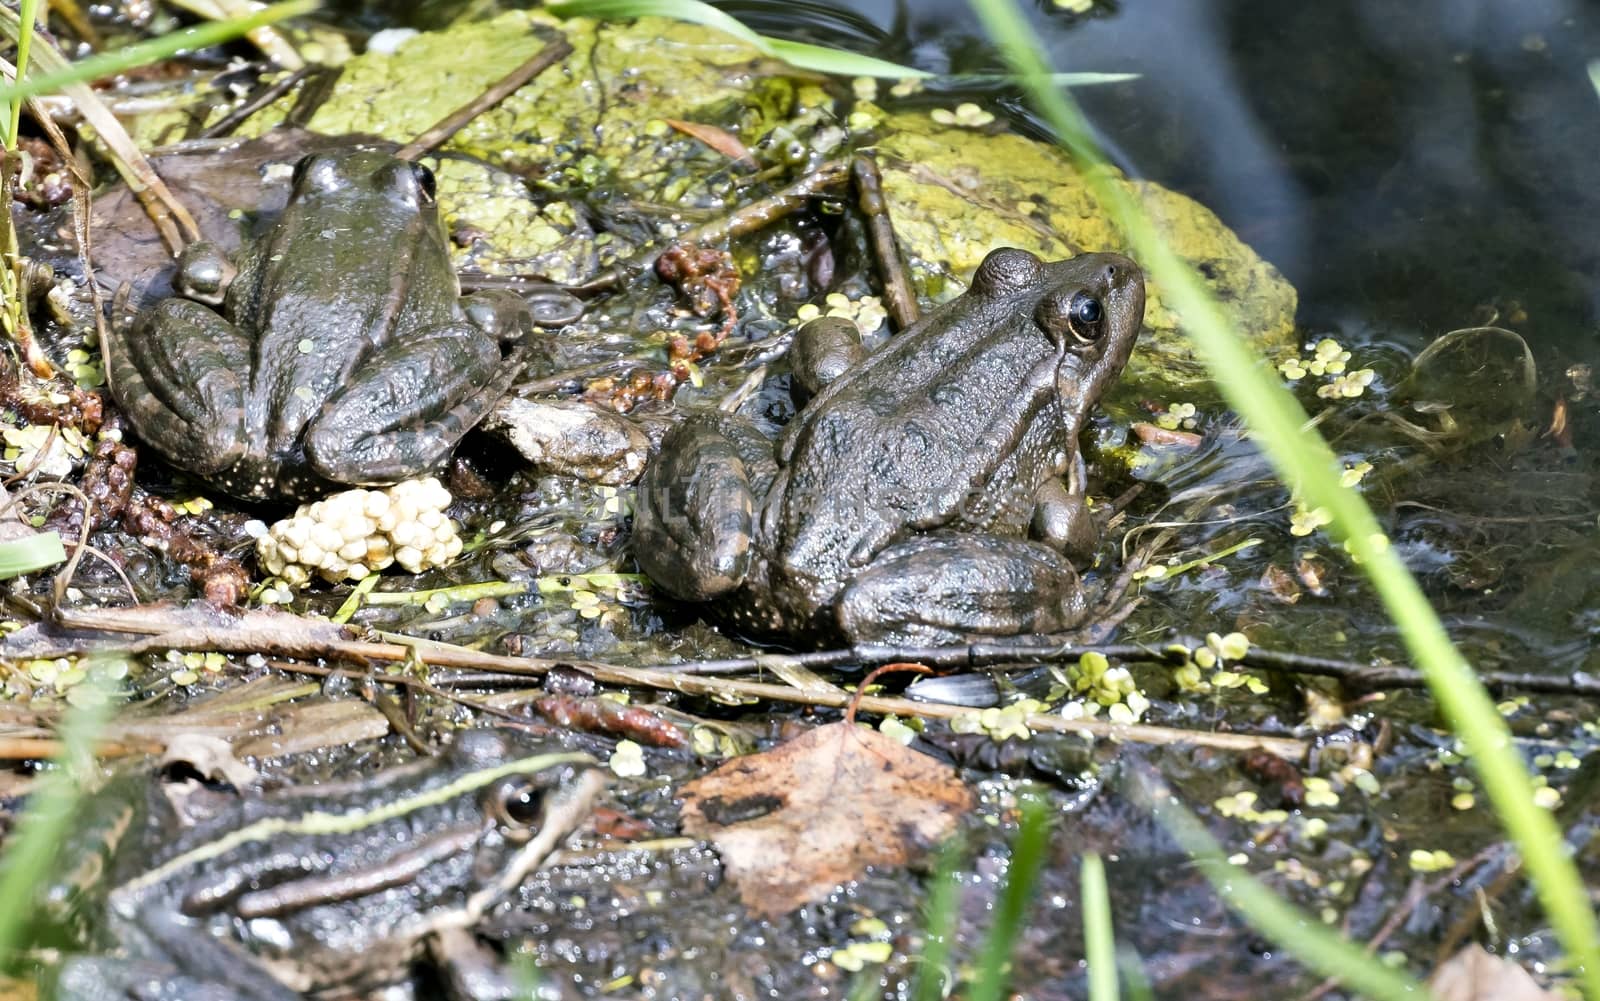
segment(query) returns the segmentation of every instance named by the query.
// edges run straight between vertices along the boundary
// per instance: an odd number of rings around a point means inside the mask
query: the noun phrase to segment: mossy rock
[[[1127,251],[1127,241],[1094,197],[1079,167],[1055,147],[1010,133],[992,134],[936,123],[924,112],[880,115],[875,146],[889,207],[901,245],[911,259],[922,290],[944,298],[958,290],[944,284],[952,276],[964,284],[984,255],[998,246],[1022,247],[1050,260],[1094,251]],[[1145,207],[1174,251],[1196,267],[1239,331],[1268,355],[1294,345],[1295,290],[1272,265],[1262,260],[1209,210],[1193,200],[1149,182],[1130,181],[1112,167],[1103,167]],[[1153,284],[1148,288],[1145,330],[1124,382],[1157,383],[1176,389],[1208,378],[1182,331],[1179,319],[1163,301],[1160,289]]]
[[[736,136],[768,166],[794,160],[793,146],[828,136],[829,156],[854,146],[872,148],[879,158],[891,215],[924,299],[950,298],[989,249],[1017,245],[1048,259],[1127,247],[1075,164],[1056,147],[992,127],[981,130],[939,124],[925,111],[886,112],[865,101],[854,104],[851,135],[837,127],[846,110],[822,87],[737,41],[701,27],[652,17],[617,25],[518,10],[411,38],[391,54],[371,53],[350,59],[333,95],[308,124],[317,133],[363,133],[405,143],[514,68],[559,32],[575,51],[454,136],[438,158],[442,201],[453,224],[476,235],[462,262],[485,270],[536,270],[562,281],[579,281],[640,246],[667,238],[772,189],[750,183],[722,154],[668,124],[674,118],[715,126]],[[1203,206],[1182,195],[1114,175],[1141,200],[1177,252],[1197,267],[1240,331],[1270,355],[1292,344],[1296,296],[1291,286]],[[1207,378],[1158,288],[1150,288],[1144,339],[1124,382],[1146,390],[1181,389]],[[760,275],[745,274],[746,287],[759,286]]]
[[[642,243],[653,241],[678,220],[708,218],[731,209],[740,195],[740,179],[724,156],[668,124],[670,118],[715,125],[752,144],[778,129],[813,120],[832,101],[818,84],[792,79],[790,69],[723,35],[680,22],[649,18],[626,24],[605,24],[583,19],[561,21],[538,11],[512,11],[487,20],[411,37],[391,53],[368,53],[348,60],[335,91],[306,124],[314,133],[374,135],[398,143],[407,142],[525,61],[559,32],[575,51],[451,137],[437,160],[441,198],[452,223],[482,236],[462,262],[494,272],[507,261],[563,281],[577,281]],[[586,223],[560,201],[581,198],[593,206],[615,205],[619,217],[639,206],[638,220],[621,219],[598,244]],[[271,127],[277,117],[268,113],[251,122],[253,132]]]

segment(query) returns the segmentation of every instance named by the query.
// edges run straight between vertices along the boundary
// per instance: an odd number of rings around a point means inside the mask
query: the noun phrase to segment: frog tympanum
[[[587,755],[542,746],[514,732],[483,729],[462,732],[443,754],[357,782],[313,785],[243,798],[176,836],[158,818],[164,804],[148,776],[137,779],[131,795],[94,801],[101,820],[82,829],[99,840],[95,864],[74,867],[103,875],[89,888],[68,882],[51,888],[49,906],[82,917],[108,954],[70,958],[56,976],[55,996],[72,1001],[231,999],[294,1001],[304,996],[360,996],[406,975],[410,961],[439,936],[459,938],[551,855],[587,815],[604,779]]]
[[[1088,601],[1069,556],[1093,548],[1096,531],[1086,506],[1078,436],[1089,413],[1126,364],[1142,322],[1145,296],[1141,270],[1122,255],[1090,254],[1049,264],[1022,250],[1003,249],[990,253],[975,272],[970,289],[863,359],[859,335],[835,322],[815,321],[799,332],[792,353],[797,383],[814,395],[772,444],[749,421],[723,414],[694,415],[668,433],[640,481],[634,523],[636,559],[655,584],[682,600],[715,602],[718,614],[738,631],[853,642],[941,642],[1069,629],[1085,617]]]
[[[336,484],[370,485],[397,482],[441,465],[461,437],[503,396],[526,362],[531,345],[532,313],[511,292],[484,292],[462,299],[435,199],[434,177],[425,167],[370,150],[308,155],[298,163],[287,207],[271,228],[232,265],[212,243],[193,243],[180,260],[174,286],[181,293],[146,310],[129,329],[113,329],[105,346],[108,377],[115,396],[142,439],[179,467],[232,494],[250,499],[304,496]],[[221,316],[202,303],[221,304]]]

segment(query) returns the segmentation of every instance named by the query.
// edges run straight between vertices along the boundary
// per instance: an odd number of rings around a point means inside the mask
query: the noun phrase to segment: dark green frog
[[[637,561],[657,585],[684,601],[716,601],[720,615],[741,631],[824,640],[937,642],[1071,628],[1085,616],[1088,602],[1068,555],[1093,548],[1096,531],[1085,505],[1083,465],[1076,442],[1089,412],[1117,377],[1130,356],[1144,313],[1142,271],[1124,256],[1097,253],[1049,264],[1022,250],[992,252],[978,268],[969,289],[863,360],[858,335],[820,320],[801,330],[793,351],[799,384],[815,393],[773,446],[747,421],[721,414],[695,416],[669,432],[640,482],[634,525]]]
[[[179,1001],[202,998],[290,1001],[308,994],[324,997],[362,995],[406,975],[409,963],[440,936],[458,939],[558,848],[587,815],[604,779],[589,756],[541,745],[513,732],[466,730],[442,756],[391,769],[363,782],[317,785],[240,799],[210,818],[175,835],[152,780],[140,778],[136,795],[95,802],[99,823],[85,823],[84,834],[101,839],[96,852],[81,852],[76,872],[104,872],[100,880],[66,880],[50,893],[54,911],[83,915],[103,947],[122,954],[70,959],[57,978],[55,994],[64,999]],[[479,973],[475,994],[491,979]]]
[[[335,484],[389,484],[440,466],[463,435],[502,397],[525,364],[532,326],[531,312],[517,296],[500,291],[462,298],[435,200],[434,178],[426,168],[370,149],[308,156],[297,165],[287,208],[263,238],[241,255],[236,272],[213,244],[193,244],[184,254],[173,284],[184,298],[166,299],[142,314],[130,330],[113,330],[106,345],[107,371],[113,392],[141,437],[172,462],[235,495],[252,499],[304,496]],[[221,317],[202,303],[221,303]]]

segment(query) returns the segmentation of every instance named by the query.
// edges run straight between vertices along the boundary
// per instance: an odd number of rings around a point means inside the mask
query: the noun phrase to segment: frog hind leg
[[[333,482],[352,484],[381,484],[397,482],[442,465],[460,439],[502,398],[525,365],[525,352],[517,347],[503,354],[496,340],[474,325],[462,323],[442,326],[386,345],[369,355],[351,381],[329,398],[307,430],[304,445],[308,463],[315,472]]]
[[[637,487],[633,526],[634,555],[640,567],[659,588],[683,601],[706,601],[732,592],[743,582],[750,567],[757,496],[763,495],[773,470],[770,444],[745,422],[720,414],[701,414],[681,422],[664,437],[656,455],[646,467]]]
[[[250,341],[243,332],[200,303],[178,298],[164,300],[141,315],[130,333],[114,323],[108,326],[104,354],[107,374],[117,400],[142,438],[187,471],[203,476],[214,475],[234,464],[246,450],[244,373],[249,369]],[[171,337],[173,330],[185,330],[189,336]]]
[[[1088,598],[1073,566],[1057,549],[1040,542],[992,535],[935,533],[888,546],[843,588],[834,605],[841,634],[852,643],[941,644],[1032,633],[1051,633],[1073,628],[1087,616]]]

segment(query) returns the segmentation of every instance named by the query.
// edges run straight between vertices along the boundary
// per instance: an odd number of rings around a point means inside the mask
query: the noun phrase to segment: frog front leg
[[[701,414],[683,421],[664,437],[656,456],[647,466],[637,486],[633,527],[635,559],[650,579],[673,596],[686,601],[706,601],[732,591],[743,582],[750,565],[756,512],[775,471],[770,444],[748,421],[722,414]]]
[[[1081,485],[1086,477],[1081,456],[1076,459],[1076,468],[1069,473],[1069,483],[1053,477],[1047,481],[1038,493],[1030,526],[1031,537],[1050,543],[1074,559],[1086,559],[1092,556],[1099,543],[1100,528],[1088,506],[1086,494]]]
[[[130,330],[117,322],[109,325],[103,350],[107,374],[132,424],[141,437],[185,469],[202,476],[213,475],[231,466],[245,452],[245,376],[250,366],[250,340],[241,330],[198,302],[175,298],[164,300],[141,315]]]
[[[1041,542],[984,534],[935,533],[892,545],[881,552],[845,586],[835,601],[836,622],[848,642],[942,644],[1000,636],[1059,632],[1077,626],[1088,614],[1088,599],[1074,567],[1057,549]]]

